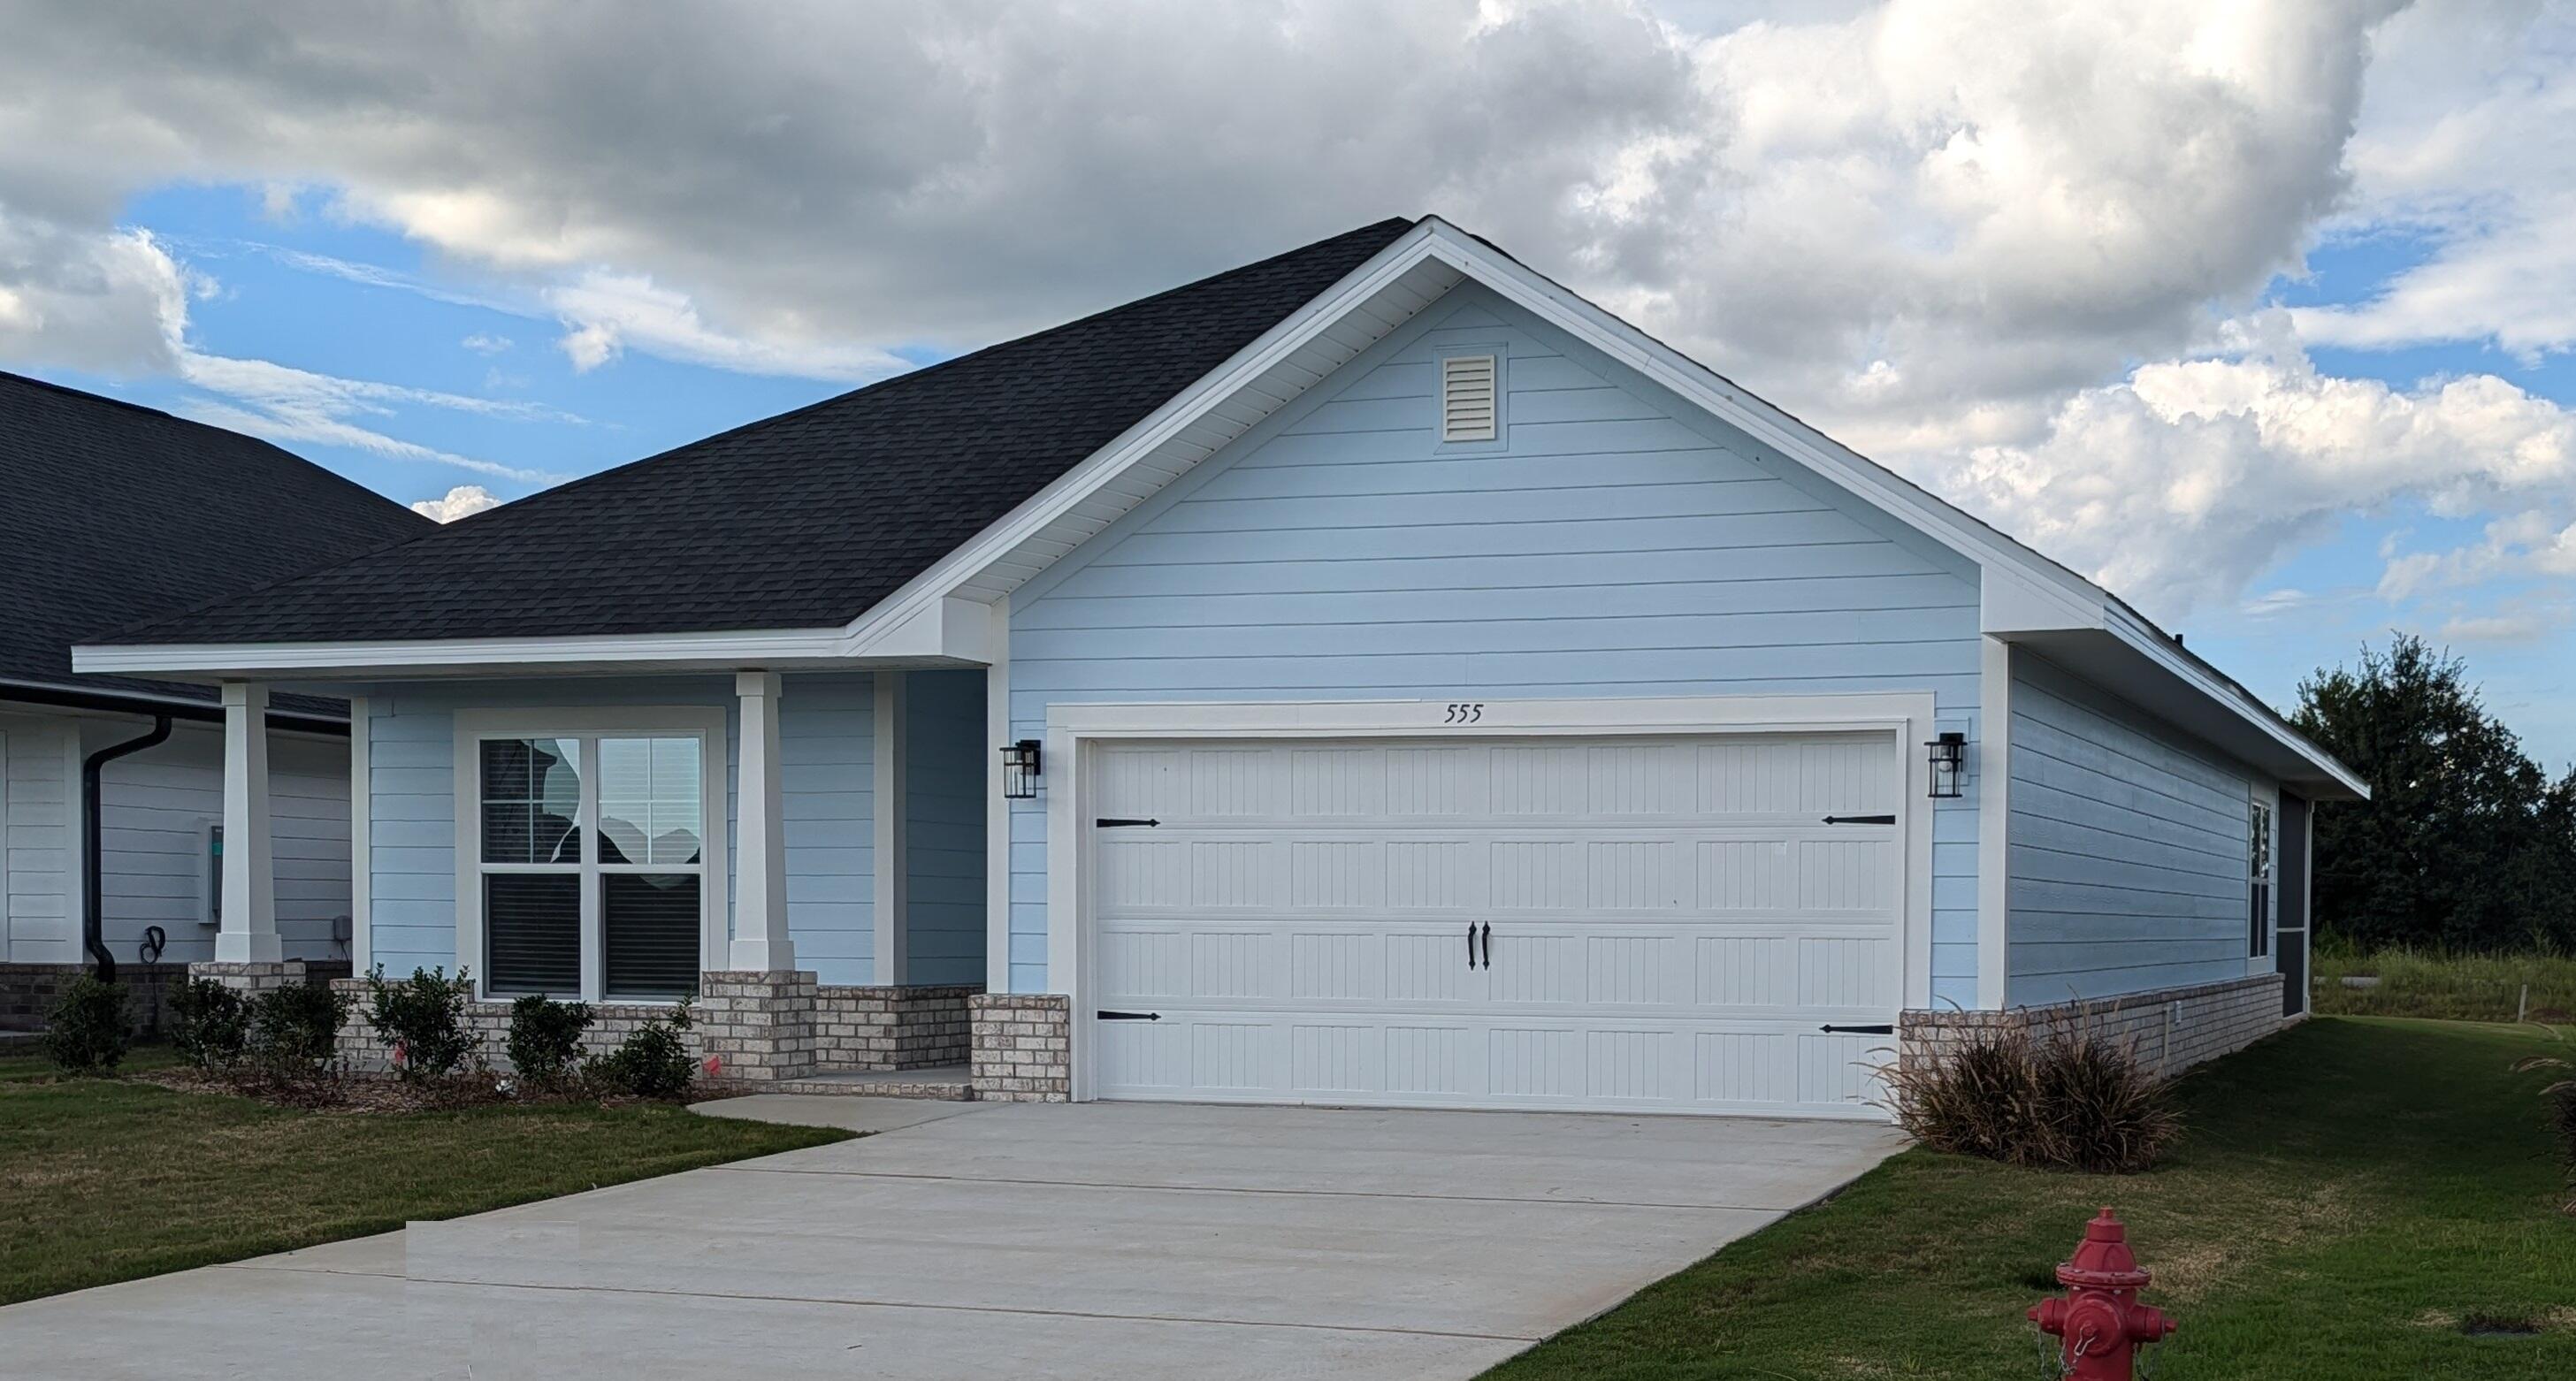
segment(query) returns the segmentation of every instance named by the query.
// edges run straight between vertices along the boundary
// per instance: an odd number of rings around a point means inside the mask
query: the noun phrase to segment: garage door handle
[[[1490,923],[1485,923],[1482,928],[1484,955],[1484,967],[1489,970],[1491,966],[1491,928]]]
[[[1897,818],[1892,814],[1876,814],[1874,815],[1854,815],[1846,816],[1830,815],[1823,817],[1823,824],[1850,824],[1893,825]]]
[[[1096,1019],[1107,1021],[1159,1021],[1160,1013],[1101,1010],[1095,1013]]]
[[[1477,966],[1477,923],[1469,922],[1466,929],[1467,966],[1472,972]]]
[[[1851,1033],[1881,1035],[1894,1035],[1893,1025],[1845,1025],[1827,1024],[1818,1028],[1825,1033]]]

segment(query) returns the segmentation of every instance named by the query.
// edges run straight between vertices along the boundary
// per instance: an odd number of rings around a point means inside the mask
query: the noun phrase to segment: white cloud
[[[470,351],[488,356],[503,353],[513,348],[515,343],[509,338],[487,333],[476,333],[465,336],[460,342],[461,346]]]
[[[555,409],[325,375],[268,362],[183,351],[177,365],[181,379],[224,400],[184,405],[182,410],[197,419],[285,444],[306,443],[352,447],[399,459],[430,461],[500,478],[532,483],[553,483],[563,476],[466,456],[397,438],[354,419],[392,415],[396,405],[416,405],[519,420],[580,420]]]
[[[2343,516],[2409,500],[2455,516],[2500,508],[2531,515],[2576,508],[2576,414],[2492,376],[2431,380],[2410,389],[2322,374],[2280,331],[2276,313],[2227,356],[2144,365],[2119,384],[2079,391],[2058,408],[2037,440],[1902,458],[1908,470],[2164,618],[2231,599],[2279,555],[2330,530]],[[2467,568],[2483,558],[2470,554],[2394,553],[2381,594],[2400,599],[2431,584],[2433,569]],[[2514,520],[2511,551],[2479,568],[2489,574],[2510,559],[2536,570],[2548,559],[2531,546],[2527,518]],[[2576,536],[2569,536],[2570,569],[2576,569]]]
[[[732,335],[709,327],[686,295],[656,286],[648,277],[591,271],[572,284],[549,291],[546,299],[560,314],[567,329],[559,344],[578,371],[588,371],[612,360],[630,344],[660,357],[740,372],[846,381],[877,378],[909,368],[908,362],[885,351],[824,340],[794,340],[776,332],[761,338]]]
[[[478,484],[450,488],[442,498],[415,501],[410,506],[414,511],[441,523],[448,523],[499,506],[503,501]]]
[[[52,364],[116,375],[163,373],[175,364],[187,313],[190,278],[146,230],[121,228],[98,230],[71,229],[16,215],[0,202],[0,360]]]
[[[2528,361],[2576,344],[2576,174],[2576,3],[2557,0],[2425,0],[2378,31],[2367,100],[2351,158],[2356,178],[2354,203],[2337,224],[2343,233],[2397,235],[2430,241],[2430,254],[2361,304],[2303,310],[2298,329],[2312,342],[2365,348],[2389,348],[2432,342],[2487,341]]]

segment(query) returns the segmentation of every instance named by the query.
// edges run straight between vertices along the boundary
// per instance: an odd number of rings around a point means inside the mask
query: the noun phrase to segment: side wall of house
[[[2248,802],[2278,803],[2274,785],[2234,760],[2024,648],[2013,653],[2007,903],[2008,1002],[2033,1005],[2234,980],[2272,970],[2270,958],[2249,959]]]
[[[1588,698],[1779,693],[1932,692],[1940,727],[1976,734],[1980,676],[1979,586],[1975,567],[1614,362],[1474,285],[1459,288],[1012,596],[1011,736],[1042,737],[1049,705],[1074,701]],[[1935,1001],[1975,1004],[1977,792],[1935,810],[1933,975]],[[1048,990],[1046,818],[1043,799],[1013,803],[1009,976],[1015,993]],[[1492,443],[1442,443],[1436,432],[1438,358],[1453,348],[1502,357],[1502,438]]]
[[[212,724],[182,723],[167,744],[106,764],[101,773],[102,931],[110,950],[121,959],[134,959],[146,926],[160,926],[167,938],[164,960],[191,963],[214,958],[210,832],[222,822],[222,729]],[[272,732],[269,747],[274,902],[283,953],[292,960],[344,960],[352,898],[348,744],[339,738]],[[84,740],[91,752],[133,735],[137,726],[117,723],[90,726]]]
[[[159,926],[165,934],[164,962],[179,963],[212,958],[210,832],[223,813],[221,732],[215,725],[179,720],[168,743],[106,764],[101,775],[102,938],[118,959],[135,963],[146,927]],[[0,712],[0,902],[5,902],[7,962],[65,964],[85,962],[80,941],[82,809],[80,779],[83,756],[148,731],[148,718],[50,713],[32,708]],[[347,743],[331,736],[272,732],[270,743],[276,900],[282,942],[288,958],[328,960],[348,957],[341,939],[351,908]]]
[[[72,804],[76,770],[66,772],[66,763],[77,753],[74,721],[68,716],[0,711],[0,913],[5,913],[5,959],[17,963],[71,963],[78,957],[79,907],[74,871],[79,834]]]
[[[980,670],[908,672],[906,704],[906,981],[913,984],[981,984],[985,981],[986,814],[985,676]]]

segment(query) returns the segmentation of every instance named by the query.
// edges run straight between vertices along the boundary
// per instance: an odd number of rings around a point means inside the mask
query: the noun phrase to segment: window
[[[545,994],[598,1000],[662,1000],[686,997],[698,989],[704,940],[722,877],[710,878],[707,833],[707,734],[652,731],[542,734],[481,733],[471,736],[473,891],[479,926],[459,956],[480,971],[487,995]]]
[[[2271,917],[2273,885],[2274,848],[2273,809],[2264,803],[2256,802],[2249,805],[2249,957],[2258,958],[2268,956],[2271,948]]]

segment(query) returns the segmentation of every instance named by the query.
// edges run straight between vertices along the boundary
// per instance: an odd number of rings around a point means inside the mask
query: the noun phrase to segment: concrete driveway
[[[1117,1104],[993,1105],[761,1098],[720,1104],[726,1112],[881,1128],[866,1138],[285,1254],[0,1309],[0,1350],[11,1378],[426,1378],[1035,1377],[1068,1378],[1468,1377],[1850,1180],[1897,1147],[1886,1127],[1821,1122]]]

